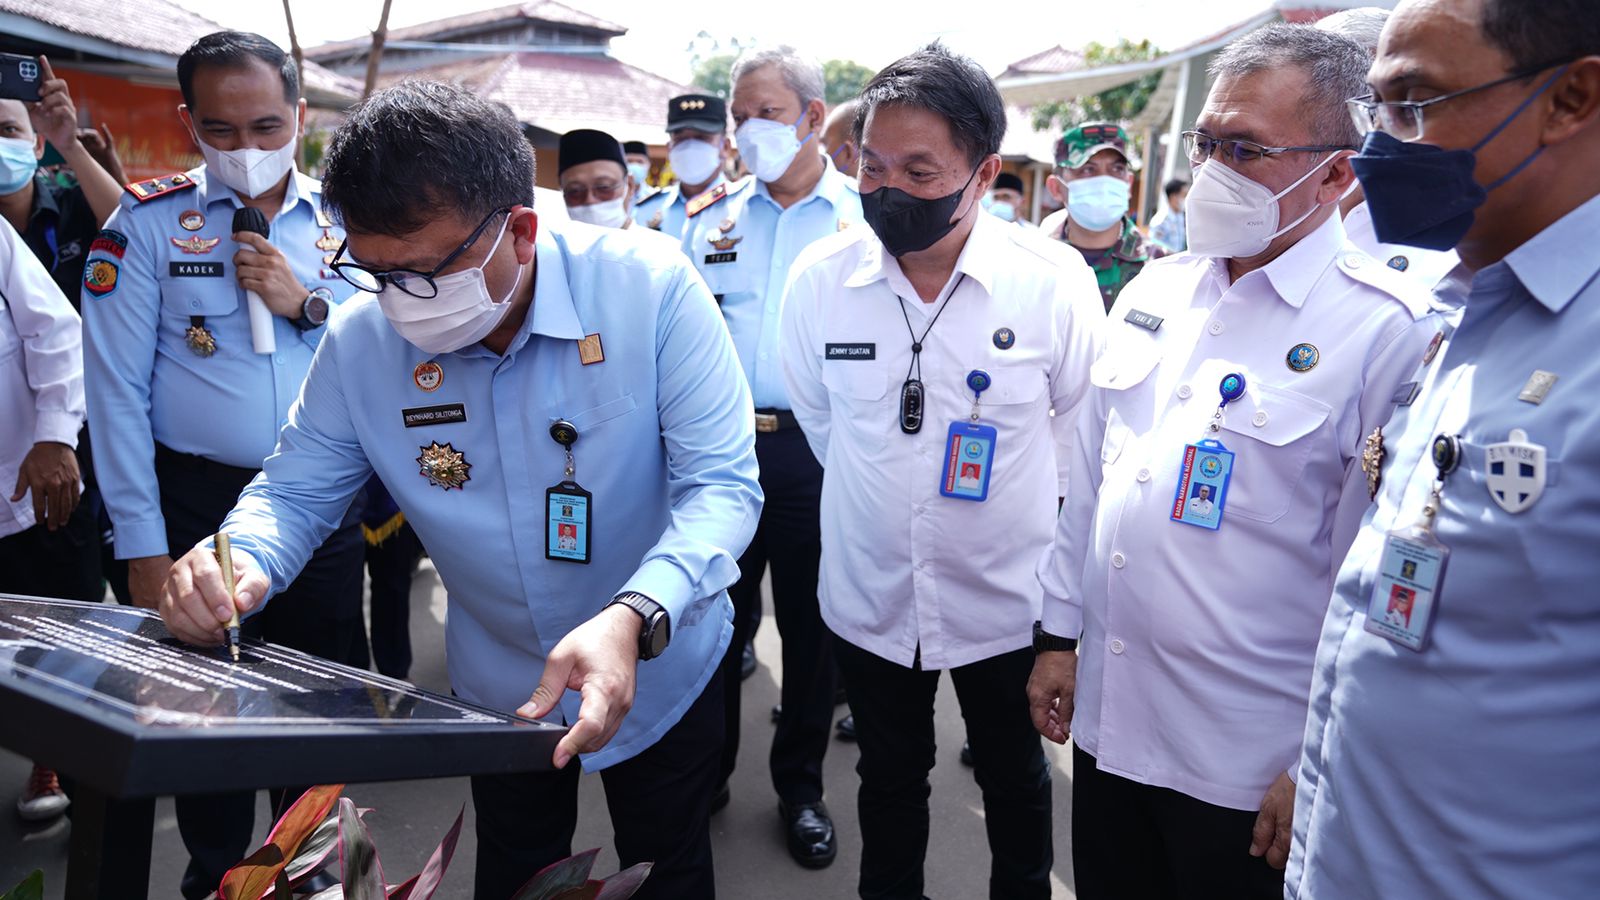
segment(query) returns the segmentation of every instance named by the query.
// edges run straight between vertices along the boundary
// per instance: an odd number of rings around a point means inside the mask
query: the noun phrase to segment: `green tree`
[[[832,59],[823,64],[825,87],[825,100],[828,105],[832,106],[857,97],[875,73],[866,67],[850,60]]]
[[[1063,129],[1087,121],[1125,122],[1137,116],[1145,107],[1159,82],[1161,73],[1157,70],[1125,85],[1091,96],[1039,104],[1032,108],[1032,123],[1035,130],[1044,131]],[[1161,51],[1147,40],[1135,43],[1124,38],[1112,47],[1091,41],[1083,50],[1088,67],[1095,67],[1154,59],[1161,55]]]
[[[692,63],[691,78],[693,85],[708,94],[726,98],[730,96],[731,90],[730,74],[732,66],[738,55],[734,53],[720,53],[699,59]]]

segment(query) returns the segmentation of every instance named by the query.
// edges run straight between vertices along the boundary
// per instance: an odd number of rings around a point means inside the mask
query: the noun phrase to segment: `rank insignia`
[[[327,252],[333,252],[338,250],[342,242],[340,239],[333,236],[330,229],[324,227],[322,236],[315,241],[315,246],[320,250]]]
[[[204,227],[206,220],[204,215],[198,210],[190,209],[181,213],[179,217],[179,225],[185,230],[192,232],[197,231]]]
[[[718,229],[725,234],[732,231],[736,224],[736,222],[733,218],[729,217],[721,221],[718,226]]]
[[[185,339],[188,348],[200,357],[210,357],[216,352],[217,344],[213,333],[202,324],[194,324],[186,328]]]
[[[427,478],[432,485],[438,486],[446,490],[462,488],[465,483],[470,480],[469,471],[472,465],[465,461],[463,453],[455,450],[450,443],[441,444],[435,441],[428,446],[420,447],[421,453],[417,459],[420,469],[420,474]]]
[[[438,363],[431,361],[425,361],[416,366],[413,374],[414,382],[418,388],[426,392],[434,392],[442,383],[443,373],[442,368]]]
[[[1559,377],[1557,374],[1542,370],[1536,370],[1530,377],[1518,397],[1519,401],[1540,405],[1553,387]]]
[[[726,182],[718,185],[713,189],[703,193],[687,201],[685,210],[686,216],[692,218],[726,196],[728,191]]]
[[[720,252],[725,252],[729,251],[742,240],[742,236],[732,236],[719,235],[717,236],[708,236],[708,240],[714,249]]]
[[[578,347],[580,355],[580,363],[585,366],[603,362],[605,358],[600,333],[593,333],[578,341]]]
[[[175,237],[170,238],[173,244],[186,254],[198,255],[208,253],[220,243],[221,238],[204,238],[197,236],[182,239]]]
[[[84,290],[96,298],[103,298],[113,293],[117,285],[119,274],[118,266],[114,262],[104,259],[92,259],[85,268],[84,277]]]
[[[1369,495],[1369,499],[1375,499],[1380,489],[1382,480],[1382,468],[1386,455],[1382,426],[1378,426],[1366,439],[1361,455],[1362,470],[1366,477]]]
[[[653,230],[659,230],[663,221],[663,211],[657,210],[650,220],[647,223],[647,227]]]
[[[1433,361],[1442,345],[1444,336],[1442,330],[1434,335],[1423,357],[1423,365],[1428,365]]]
[[[182,173],[125,184],[125,189],[140,203],[174,192],[194,187],[196,183]]]
[[[1015,335],[1012,329],[1003,327],[994,332],[992,340],[995,347],[1002,350],[1010,349],[1015,344]]]
[[[1397,255],[1390,258],[1387,262],[1388,267],[1400,272],[1405,272],[1409,267],[1409,261],[1407,257],[1403,255]]]
[[[1303,343],[1293,346],[1286,356],[1286,364],[1291,370],[1302,373],[1310,371],[1317,365],[1320,359],[1320,353],[1314,345],[1307,343]]]

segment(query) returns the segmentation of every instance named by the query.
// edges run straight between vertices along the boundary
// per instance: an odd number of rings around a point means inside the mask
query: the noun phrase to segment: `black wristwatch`
[[[670,642],[671,630],[669,614],[661,604],[642,594],[635,592],[625,592],[616,596],[606,607],[617,604],[626,606],[639,614],[643,618],[638,639],[639,660],[643,661],[656,658],[664,652]]]
[[[1078,644],[1077,639],[1062,637],[1043,631],[1042,621],[1036,621],[1033,626],[1033,648],[1036,653],[1055,651],[1076,651]]]
[[[320,327],[326,323],[333,299],[332,291],[325,287],[319,287],[311,290],[303,302],[301,316],[291,321],[300,331],[307,331]]]

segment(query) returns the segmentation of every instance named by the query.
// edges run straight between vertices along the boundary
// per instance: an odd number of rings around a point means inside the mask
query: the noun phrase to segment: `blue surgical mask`
[[[38,160],[35,154],[35,141],[11,138],[0,138],[0,195],[9,195],[21,190],[33,178],[38,166]]]
[[[1068,184],[1068,216],[1071,221],[1091,232],[1105,231],[1118,223],[1128,211],[1130,200],[1130,185],[1124,180],[1111,176],[1098,176],[1074,180]]]
[[[1476,154],[1502,132],[1567,69],[1565,65],[1470,149],[1447,149],[1434,145],[1401,141],[1379,130],[1368,134],[1360,154],[1351,158],[1351,165],[1364,191],[1378,241],[1441,251],[1453,249],[1472,227],[1476,210],[1486,201],[1488,193],[1509,181],[1542,154],[1542,144],[1505,175],[1485,187],[1475,181]]]
[[[988,208],[990,213],[1003,220],[1009,222],[1013,222],[1017,221],[1017,212],[1013,204],[1007,201],[992,201]]]

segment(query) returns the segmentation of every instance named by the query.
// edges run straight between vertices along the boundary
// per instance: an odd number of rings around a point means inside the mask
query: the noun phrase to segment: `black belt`
[[[196,455],[176,451],[158,442],[155,445],[155,458],[158,464],[170,465],[181,470],[203,475],[218,476],[248,480],[253,478],[259,472],[259,468],[238,467],[218,462]]]
[[[785,429],[798,427],[798,423],[791,410],[769,409],[756,409],[755,414],[755,430],[759,433],[770,433]]]

